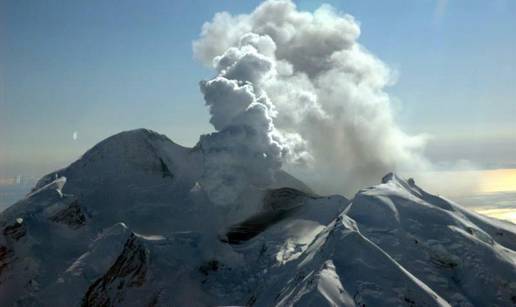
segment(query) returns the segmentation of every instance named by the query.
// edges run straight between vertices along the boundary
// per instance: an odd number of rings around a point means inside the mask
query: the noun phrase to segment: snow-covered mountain
[[[316,195],[303,183],[282,171],[275,174],[275,183],[267,188],[248,187],[233,204],[223,207],[212,204],[200,183],[204,170],[203,147],[183,148],[158,133],[143,129],[119,133],[101,142],[68,167],[43,177],[27,196],[0,214],[0,306],[204,306],[227,305],[286,306],[516,306],[516,226],[479,215],[441,197],[430,194],[417,186],[413,180],[404,180],[393,174],[386,175],[379,185],[361,190],[350,200],[338,195],[328,196]]]

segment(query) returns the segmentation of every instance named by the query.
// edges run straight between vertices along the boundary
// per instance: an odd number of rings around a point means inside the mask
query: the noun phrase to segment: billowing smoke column
[[[271,77],[274,72],[274,60],[271,56],[275,45],[269,37],[261,37],[255,34],[248,34],[242,36],[235,47],[229,47],[222,55],[214,57],[213,62],[218,74],[214,79],[201,82],[201,89],[212,116],[210,121],[218,132],[207,135],[201,137],[200,144],[205,154],[205,172],[203,178],[203,186],[211,200],[218,205],[227,205],[233,203],[246,186],[252,185],[260,187],[267,187],[273,180],[274,174],[281,166],[282,157],[287,152],[275,130],[272,119],[274,112],[273,107],[266,93],[262,88],[262,84]]]
[[[324,5],[312,13],[299,11],[291,1],[266,1],[250,14],[233,16],[225,12],[216,14],[211,22],[204,24],[200,38],[193,45],[194,55],[204,63],[216,69],[218,77],[200,84],[212,116],[211,122],[218,132],[202,137],[201,144],[209,154],[205,161],[209,169],[204,184],[212,198],[224,202],[247,183],[264,186],[270,183],[276,170],[283,166],[322,192],[354,192],[357,188],[374,183],[388,171],[404,169],[422,169],[426,163],[420,153],[424,145],[422,136],[408,136],[394,122],[390,99],[383,89],[393,82],[390,72],[384,64],[357,42],[360,32],[359,26],[352,16],[336,13],[332,7]]]

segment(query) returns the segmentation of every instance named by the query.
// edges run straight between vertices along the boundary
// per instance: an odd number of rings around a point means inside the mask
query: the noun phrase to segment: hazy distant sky
[[[23,175],[39,176],[58,167],[65,166],[103,138],[122,130],[145,127],[165,134],[178,143],[190,146],[196,143],[200,134],[211,131],[208,121],[208,113],[198,88],[198,81],[210,77],[211,73],[192,58],[191,42],[198,37],[202,24],[211,19],[214,13],[225,10],[234,14],[252,11],[260,1],[0,1],[0,177]],[[515,167],[516,158],[516,1],[405,1],[380,1],[349,0],[345,1],[295,1],[300,9],[313,10],[323,3],[330,3],[340,11],[353,15],[361,24],[362,33],[359,41],[398,73],[398,83],[387,90],[396,98],[397,119],[405,131],[412,134],[425,132],[433,136],[427,151],[429,158],[438,163],[466,159],[482,167]]]

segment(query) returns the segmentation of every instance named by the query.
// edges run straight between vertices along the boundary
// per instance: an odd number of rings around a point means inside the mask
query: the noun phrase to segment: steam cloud
[[[226,50],[222,55],[214,57],[213,62],[218,74],[214,79],[201,82],[201,89],[212,116],[210,121],[218,132],[202,136],[199,143],[205,154],[205,173],[203,177],[203,185],[211,200],[217,205],[226,205],[234,202],[242,190],[250,184],[265,187],[273,181],[274,174],[281,166],[281,160],[287,151],[276,133],[273,123],[273,107],[266,93],[262,88],[262,83],[273,73],[274,65],[273,59],[262,54],[251,43],[261,41],[262,38],[254,34],[249,34],[242,37],[237,47],[232,47]],[[268,37],[268,43],[273,47],[273,43]]]
[[[420,153],[425,143],[423,136],[408,136],[395,123],[390,99],[384,88],[393,82],[392,74],[382,62],[357,42],[361,29],[352,16],[336,12],[331,6],[323,5],[313,13],[299,11],[291,1],[271,1],[263,3],[250,14],[233,16],[226,12],[217,13],[212,21],[204,24],[200,38],[193,43],[194,56],[217,71],[215,79],[201,82],[201,88],[212,117],[210,121],[218,132],[201,137],[201,146],[206,153],[205,161],[207,168],[203,184],[210,197],[216,203],[223,204],[234,200],[247,183],[265,187],[273,181],[275,172],[282,167],[299,176],[321,192],[355,192],[357,188],[377,182],[388,171],[404,169],[423,169],[427,163]]]

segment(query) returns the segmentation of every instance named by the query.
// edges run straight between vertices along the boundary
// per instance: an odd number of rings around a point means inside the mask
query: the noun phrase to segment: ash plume
[[[201,90],[210,109],[211,121],[217,132],[201,137],[201,145],[208,154],[206,158],[207,168],[204,185],[212,198],[224,203],[223,198],[236,194],[245,182],[264,187],[274,179],[274,173],[282,167],[300,177],[320,192],[354,193],[358,188],[375,183],[388,171],[422,170],[428,165],[421,153],[425,143],[425,137],[408,135],[396,124],[390,98],[384,89],[395,81],[386,65],[358,42],[361,26],[352,16],[335,11],[331,6],[324,5],[312,13],[300,11],[291,1],[270,1],[260,4],[252,13],[234,16],[226,12],[217,13],[211,21],[204,24],[199,39],[193,43],[194,56],[203,63],[216,71],[216,78],[201,82]]]
[[[217,74],[214,79],[200,83],[201,90],[211,114],[211,122],[217,132],[201,137],[200,145],[205,155],[205,171],[202,184],[209,197],[215,204],[223,206],[233,203],[242,190],[246,188],[249,184],[260,187],[266,187],[272,182],[274,174],[281,166],[281,160],[286,151],[280,140],[275,136],[276,132],[273,123],[273,106],[261,85],[273,72],[274,60],[261,53],[244,39],[237,46],[229,48],[222,54],[213,59]]]

